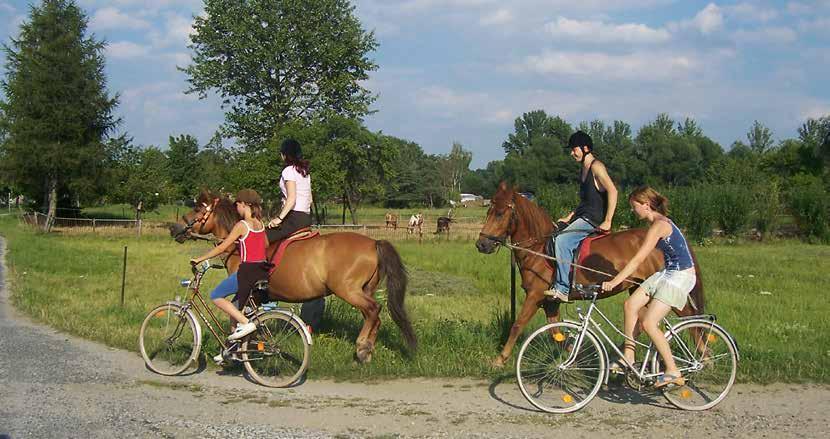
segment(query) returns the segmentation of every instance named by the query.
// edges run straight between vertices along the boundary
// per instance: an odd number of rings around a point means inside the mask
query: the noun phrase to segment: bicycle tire
[[[139,337],[139,348],[146,365],[151,370],[159,374],[168,376],[177,375],[185,371],[197,359],[201,346],[201,340],[196,321],[190,313],[183,310],[181,306],[173,304],[165,304],[157,307],[148,313],[141,325]]]
[[[568,322],[559,322],[546,325],[538,329],[525,340],[521,347],[516,364],[516,375],[520,390],[526,399],[535,407],[549,413],[569,413],[579,410],[589,403],[599,390],[604,379],[607,367],[605,353],[598,338],[589,330],[585,331],[575,362],[566,367],[559,367],[571,357],[571,352],[579,338],[581,326]]]
[[[673,406],[684,410],[697,411],[709,409],[723,401],[733,386],[736,376],[738,360],[737,352],[731,338],[723,328],[711,322],[702,320],[684,322],[673,328],[675,335],[667,332],[667,338],[676,362],[686,381],[685,386],[663,389],[663,395]],[[652,362],[652,369],[656,372],[661,371],[662,361],[656,354]],[[680,339],[688,349],[681,348]]]
[[[268,387],[287,387],[297,382],[303,375],[309,366],[310,346],[300,323],[288,315],[278,312],[269,312],[258,316],[259,323],[256,331],[246,338],[241,345],[241,356],[246,370],[252,379],[258,383]]]

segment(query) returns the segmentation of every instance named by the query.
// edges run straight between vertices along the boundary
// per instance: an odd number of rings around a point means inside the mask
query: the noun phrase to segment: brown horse
[[[397,228],[398,218],[399,218],[398,214],[393,212],[387,212],[385,215],[385,220],[386,228],[393,228],[395,231]]]
[[[494,197],[476,246],[480,252],[489,254],[494,252],[499,244],[509,238],[516,246],[544,254],[544,244],[554,231],[554,226],[549,216],[536,204],[519,195],[502,181]],[[519,315],[511,328],[507,342],[492,364],[502,367],[509,357],[518,337],[539,307],[543,308],[549,322],[559,321],[559,301],[547,300],[543,293],[552,283],[555,273],[546,263],[543,258],[519,249],[514,249],[514,255],[521,274],[523,288],[527,295]],[[575,270],[574,282],[582,284],[598,284],[613,277],[637,252],[646,234],[645,229],[632,229],[609,235],[592,243],[590,253],[583,262],[587,267],[610,274],[610,276],[580,269]],[[655,249],[629,278],[639,283],[663,267],[663,258],[661,250]],[[698,282],[690,294],[692,300],[677,314],[684,316],[703,313],[704,299],[699,267],[692,252]],[[637,286],[627,280],[612,291],[602,293],[599,298],[609,297],[627,289],[631,294]]]
[[[417,340],[404,306],[407,278],[406,270],[397,251],[388,241],[372,239],[356,233],[343,232],[322,235],[311,239],[298,241],[289,245],[279,265],[269,278],[269,295],[271,299],[289,302],[304,302],[334,294],[360,310],[364,318],[364,323],[356,341],[356,358],[361,363],[370,361],[380,325],[379,315],[381,307],[372,295],[385,276],[387,283],[388,305],[391,316],[399,328],[410,351],[414,352],[417,347]],[[212,234],[219,239],[224,239],[240,218],[231,200],[204,192],[199,197],[194,208],[183,215],[180,222],[171,227],[171,234],[179,243],[197,234]],[[234,246],[224,260],[230,274],[237,270],[239,261]],[[272,242],[266,254],[272,255],[277,244]]]

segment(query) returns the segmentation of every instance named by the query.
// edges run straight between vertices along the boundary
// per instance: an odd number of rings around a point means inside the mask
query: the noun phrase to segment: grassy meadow
[[[421,346],[413,358],[404,354],[398,330],[385,311],[375,356],[369,365],[356,365],[353,360],[354,342],[362,322],[358,312],[337,298],[330,296],[322,329],[315,334],[309,379],[320,377],[350,379],[427,376],[472,377],[492,378],[511,372],[492,370],[488,362],[497,354],[509,327],[509,253],[504,251],[491,255],[478,254],[470,240],[431,241],[420,244],[413,240],[394,242],[411,274],[406,303]],[[14,305],[32,317],[58,329],[116,347],[137,351],[138,328],[144,316],[153,306],[185,293],[177,281],[190,275],[187,259],[208,249],[206,242],[177,244],[160,232],[146,234],[140,238],[130,235],[55,232],[47,236],[22,225],[13,216],[0,217],[0,234],[6,238],[9,287]],[[738,380],[745,382],[830,382],[830,323],[822,313],[829,309],[819,287],[830,279],[830,246],[808,245],[793,240],[768,243],[744,242],[697,247],[707,297],[706,312],[713,312],[738,341],[742,356]],[[121,272],[124,245],[128,247],[126,298],[123,309],[120,305]],[[602,310],[620,320],[622,299],[622,294],[601,303]],[[221,279],[222,273],[212,273],[204,283],[206,292]],[[543,324],[543,312],[539,312],[525,333]],[[212,356],[216,351],[216,343],[208,338],[206,349]],[[564,316],[574,318],[573,304],[564,307]],[[376,295],[385,301],[382,288]],[[524,294],[519,288],[519,307]]]

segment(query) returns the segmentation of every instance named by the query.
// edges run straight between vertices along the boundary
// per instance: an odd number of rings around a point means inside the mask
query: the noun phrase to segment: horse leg
[[[374,348],[374,340],[369,337],[373,329],[377,332],[376,326],[380,323],[379,318],[380,306],[370,294],[366,294],[362,288],[358,287],[350,289],[344,294],[335,293],[345,301],[361,311],[364,318],[364,324],[356,340],[356,357],[359,363],[364,363],[370,361],[372,352]]]
[[[544,298],[541,290],[527,292],[527,295],[519,314],[510,331],[509,336],[501,352],[493,361],[493,366],[499,368],[503,367],[510,355],[518,337],[522,332],[526,325],[536,312],[540,303]]]

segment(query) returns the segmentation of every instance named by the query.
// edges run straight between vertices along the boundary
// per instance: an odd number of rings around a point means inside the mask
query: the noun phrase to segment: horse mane
[[[551,232],[552,224],[550,216],[539,206],[535,203],[518,194],[513,191],[513,198],[516,210],[519,214],[519,217],[525,219],[525,224],[531,237],[538,238],[547,238],[547,234]]]
[[[230,232],[236,224],[241,218],[238,213],[234,204],[229,198],[222,196],[218,201],[214,213],[217,227],[224,228],[226,232]]]

